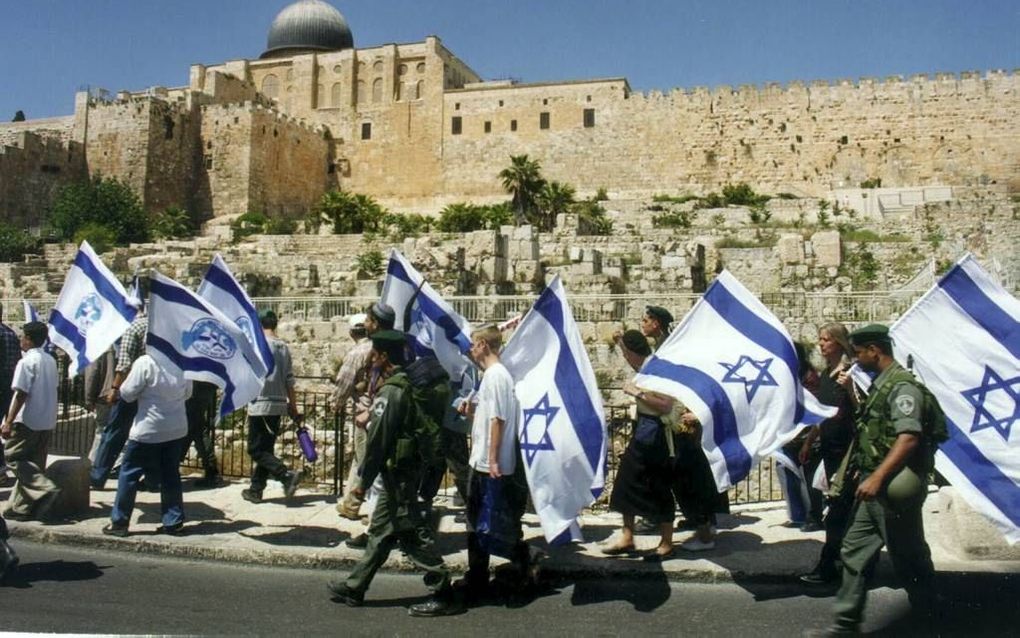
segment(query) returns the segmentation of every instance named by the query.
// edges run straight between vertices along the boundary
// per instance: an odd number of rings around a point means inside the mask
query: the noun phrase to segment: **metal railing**
[[[345,413],[331,410],[328,392],[298,391],[297,396],[299,410],[316,446],[318,458],[314,463],[307,461],[301,452],[290,417],[282,417],[280,435],[277,441],[276,453],[289,468],[304,470],[306,484],[314,485],[335,495],[342,493],[343,483],[352,462],[352,451],[347,449],[353,425]],[[64,379],[59,391],[59,420],[50,445],[50,453],[61,455],[87,456],[92,445],[96,427],[94,415],[84,408],[84,399],[81,381]],[[247,450],[248,412],[243,408],[214,423],[213,443],[220,472],[223,476],[236,479],[250,477],[253,464]],[[606,406],[607,434],[606,489],[597,506],[606,506],[619,466],[619,460],[632,435],[632,420],[627,406]],[[756,466],[748,477],[730,490],[730,502],[735,504],[774,501],[782,498],[774,465],[771,459]],[[192,448],[182,463],[183,470],[203,470],[201,461]]]
[[[780,319],[800,318],[851,323],[889,321],[900,316],[924,293],[923,289],[861,292],[764,292],[757,295]],[[617,321],[640,318],[649,303],[666,306],[678,319],[702,297],[694,293],[673,293],[669,294],[576,294],[567,295],[576,321]],[[346,317],[363,311],[378,297],[260,297],[253,300],[259,309],[273,309],[284,321],[297,319],[325,321]],[[444,298],[470,322],[500,321],[526,311],[537,300],[537,295],[516,295],[512,296],[449,296]],[[1,300],[8,323],[15,324],[24,320],[20,298]],[[41,315],[46,316],[55,298],[29,300]]]

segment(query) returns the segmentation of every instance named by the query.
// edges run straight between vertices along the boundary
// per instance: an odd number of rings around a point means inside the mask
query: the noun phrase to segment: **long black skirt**
[[[639,415],[634,434],[627,448],[621,457],[610,501],[610,509],[626,515],[641,516],[653,524],[671,522],[675,514],[675,503],[671,492],[672,474],[672,464],[665,439],[666,430],[657,418]]]

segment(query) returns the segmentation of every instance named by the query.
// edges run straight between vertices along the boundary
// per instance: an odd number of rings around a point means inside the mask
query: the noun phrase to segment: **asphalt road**
[[[827,626],[832,598],[791,584],[737,584],[711,585],[671,583],[663,579],[621,580],[599,579],[553,582],[539,598],[514,604],[496,601],[453,617],[430,619],[410,618],[404,607],[425,598],[426,591],[417,575],[379,574],[363,607],[354,609],[330,602],[324,584],[333,574],[324,571],[242,566],[15,542],[23,563],[18,575],[0,589],[0,631],[83,633],[378,635],[594,635],[799,636],[805,628]],[[963,574],[942,577],[945,617],[939,626],[941,635],[1013,635],[1020,623],[1020,578],[1014,576]],[[866,631],[898,636],[912,634],[905,593],[880,585],[870,593]]]

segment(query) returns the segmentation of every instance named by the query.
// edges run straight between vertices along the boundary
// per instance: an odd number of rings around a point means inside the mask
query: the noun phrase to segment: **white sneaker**
[[[715,548],[715,542],[711,541],[705,542],[700,540],[696,537],[693,537],[680,544],[681,549],[692,552],[699,552],[711,550]]]

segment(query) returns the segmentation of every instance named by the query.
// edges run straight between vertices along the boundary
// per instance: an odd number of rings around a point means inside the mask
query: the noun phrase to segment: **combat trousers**
[[[385,562],[391,551],[397,546],[416,565],[427,572],[424,579],[426,585],[435,595],[446,595],[450,589],[450,576],[427,523],[421,506],[416,497],[418,481],[407,484],[394,485],[392,480],[384,480],[385,487],[379,494],[367,533],[369,538],[361,560],[352,570],[346,581],[347,588],[364,595],[378,570]]]
[[[8,439],[6,452],[7,461],[17,480],[9,499],[9,510],[20,515],[31,515],[36,504],[40,499],[57,490],[57,486],[44,474],[48,451],[48,446],[52,431],[35,431],[20,423],[14,423],[12,430],[12,437]]]
[[[276,440],[280,430],[281,418],[278,414],[268,416],[249,416],[248,423],[248,451],[252,461],[251,490],[261,495],[270,476],[281,482],[286,482],[289,471],[285,464],[274,454]]]
[[[851,514],[851,523],[843,539],[841,558],[843,564],[842,583],[835,602],[836,624],[844,628],[856,630],[861,622],[866,599],[866,579],[867,567],[885,545],[896,572],[907,592],[914,611],[923,614],[932,612],[934,599],[934,568],[924,535],[921,504],[898,512],[887,507],[877,500],[857,502]]]

